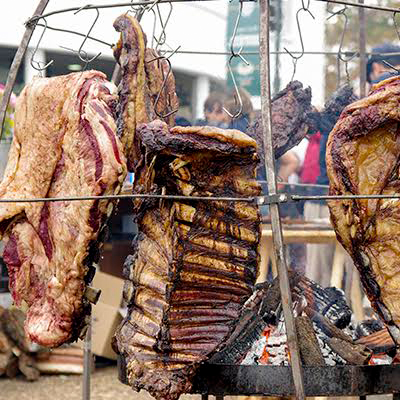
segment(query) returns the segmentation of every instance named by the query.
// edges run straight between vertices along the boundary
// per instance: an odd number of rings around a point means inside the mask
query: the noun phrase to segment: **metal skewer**
[[[89,319],[87,325],[87,329],[84,341],[84,359],[83,374],[82,397],[83,400],[90,400],[90,386],[92,366],[92,361],[93,363],[92,356],[91,348],[92,340],[92,317],[90,314]]]
[[[305,400],[303,375],[294,319],[292,312],[293,308],[292,301],[291,292],[285,256],[279,206],[278,204],[271,204],[270,209],[273,237],[274,248],[279,280],[281,296],[281,300],[286,327],[287,341],[290,354],[292,373],[294,382],[296,397],[299,400]],[[269,193],[273,195],[277,195],[277,187],[275,171],[272,137],[271,104],[269,52],[269,12],[270,0],[260,0],[259,38],[260,58],[261,113],[264,136],[265,170],[268,182]]]

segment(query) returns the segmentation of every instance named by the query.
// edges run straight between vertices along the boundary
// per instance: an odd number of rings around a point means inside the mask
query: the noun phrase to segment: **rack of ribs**
[[[329,137],[326,156],[331,195],[357,195],[361,194],[398,195],[400,187],[399,173],[400,157],[400,78],[396,77],[384,81],[374,86],[369,96],[351,104],[345,108]],[[397,343],[400,343],[400,244],[398,236],[400,228],[400,206],[399,199],[351,199],[328,201],[333,225],[339,240],[351,256],[360,273],[361,282],[373,307],[386,324],[390,333]]]
[[[51,78],[37,78],[25,87],[17,102],[15,118],[15,131],[4,178],[0,186],[0,198],[11,199],[105,195],[118,193],[126,174],[126,164],[121,145],[117,136],[113,110],[117,96],[111,94],[104,74],[96,71],[87,71]],[[88,201],[72,201],[13,203],[0,203],[0,231],[5,243],[3,258],[8,267],[11,293],[17,306],[25,301],[29,307],[25,324],[25,330],[30,339],[44,346],[54,347],[66,342],[76,340],[85,326],[85,318],[90,312],[90,305],[85,296],[85,291],[93,276],[92,264],[98,260],[106,217],[111,213],[113,205],[109,200],[92,200]]]
[[[134,245],[134,255],[128,257],[124,266],[125,285],[124,298],[128,305],[128,315],[117,330],[113,343],[114,350],[120,354],[130,385],[137,390],[144,388],[157,399],[177,399],[180,394],[190,390],[191,380],[199,363],[207,359],[222,346],[233,330],[246,300],[252,295],[259,262],[260,218],[257,205],[251,202],[195,201],[175,201],[167,199],[147,199],[134,202],[139,232]],[[166,123],[157,120],[137,127],[136,136],[140,157],[137,161],[135,192],[192,196],[223,196],[246,197],[259,195],[261,189],[255,179],[255,170],[258,160],[255,141],[242,132],[208,127],[176,127],[169,129]]]

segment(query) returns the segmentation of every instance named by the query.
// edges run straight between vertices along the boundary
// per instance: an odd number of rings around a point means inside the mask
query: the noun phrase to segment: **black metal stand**
[[[202,400],[206,400],[205,395],[214,395],[221,400],[224,395],[287,396],[293,396],[295,392],[291,368],[286,366],[216,365],[205,364],[199,370],[194,382],[192,394],[202,394]],[[400,365],[353,366],[345,365],[343,366],[309,367],[303,367],[305,396],[358,396],[363,400],[367,395],[378,394],[393,394],[393,399],[400,400]]]

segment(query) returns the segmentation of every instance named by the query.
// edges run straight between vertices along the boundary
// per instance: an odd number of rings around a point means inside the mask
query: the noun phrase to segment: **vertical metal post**
[[[360,78],[360,97],[362,98],[366,96],[366,25],[365,10],[362,6],[358,8],[359,20],[359,66],[360,70],[359,74]],[[365,0],[359,0],[359,3],[363,4]]]
[[[7,108],[9,101],[15,82],[17,75],[19,69],[29,43],[37,23],[35,23],[26,26],[26,29],[20,44],[15,55],[9,71],[0,107],[0,139],[1,139],[4,122]],[[42,14],[48,4],[49,0],[41,0],[38,5],[34,13],[34,16],[38,16]]]
[[[271,204],[270,209],[273,237],[274,251],[277,265],[283,312],[285,320],[287,339],[291,360],[290,360],[294,382],[296,398],[299,400],[304,400],[305,396],[304,390],[303,375],[299,351],[297,336],[294,321],[292,299],[287,267],[284,252],[284,248],[282,231],[279,208],[278,204]],[[260,25],[259,29],[260,63],[261,108],[262,122],[264,137],[265,167],[268,184],[269,195],[277,194],[277,191],[272,134],[271,109],[270,72],[269,49],[269,0],[260,0]]]
[[[84,366],[83,375],[82,396],[82,400],[90,400],[90,385],[92,365],[91,340],[92,342],[92,318],[90,317],[88,324],[88,328],[85,336],[84,343]]]

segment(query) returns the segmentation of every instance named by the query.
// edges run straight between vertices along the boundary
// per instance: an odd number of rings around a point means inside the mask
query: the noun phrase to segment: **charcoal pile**
[[[305,277],[295,273],[290,273],[290,279],[294,304],[294,312],[301,358],[302,362],[305,366],[388,364],[395,362],[395,346],[386,329],[382,330],[382,325],[377,321],[364,321],[355,327],[351,324],[352,314],[342,291],[335,288],[323,288]],[[224,349],[211,358],[210,363],[215,364],[270,365],[290,365],[290,357],[287,345],[287,338],[280,301],[279,285],[277,279],[271,284],[265,283],[258,285],[252,297],[246,302],[235,330],[229,339]]]

